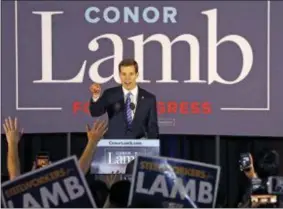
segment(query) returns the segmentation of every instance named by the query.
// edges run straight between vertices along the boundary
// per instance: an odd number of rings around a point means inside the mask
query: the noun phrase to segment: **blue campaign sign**
[[[218,166],[191,161],[162,157],[142,156],[138,156],[135,161],[135,166],[132,179],[132,184],[129,199],[129,205],[136,207],[142,206],[146,207],[145,203],[150,203],[152,207],[179,207],[190,208],[195,207],[206,208],[210,208],[215,206],[220,174],[220,167]],[[158,203],[159,205],[153,204]]]
[[[14,208],[26,208],[30,207],[43,208],[92,208],[96,206],[89,189],[83,173],[78,167],[77,158],[74,156],[54,163],[49,166],[36,170],[20,176],[14,180],[2,184],[2,199],[5,207]]]

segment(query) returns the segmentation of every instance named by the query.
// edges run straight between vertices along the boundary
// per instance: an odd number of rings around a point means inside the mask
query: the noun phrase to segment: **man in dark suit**
[[[119,73],[122,85],[117,87],[106,89],[101,96],[101,88],[99,84],[91,84],[90,90],[92,93],[92,97],[90,100],[90,112],[93,117],[98,117],[107,112],[109,120],[108,123],[108,130],[103,138],[121,139],[158,138],[159,132],[157,117],[156,97],[152,94],[138,86],[136,82],[138,75],[138,65],[136,61],[132,59],[124,59],[119,65]]]

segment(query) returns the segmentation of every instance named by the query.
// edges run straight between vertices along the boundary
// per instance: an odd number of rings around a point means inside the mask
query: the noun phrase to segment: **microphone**
[[[135,108],[135,104],[131,102],[130,105],[130,109],[133,111]]]

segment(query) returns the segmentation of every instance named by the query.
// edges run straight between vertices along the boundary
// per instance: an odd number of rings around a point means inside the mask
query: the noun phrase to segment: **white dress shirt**
[[[135,88],[129,91],[130,90],[128,90],[123,87],[122,88],[124,96],[124,102],[126,102],[127,96],[128,93],[131,92],[132,96],[131,94],[130,100],[131,98],[131,104],[132,102],[135,106],[134,110],[131,111],[132,115],[132,120],[134,117],[134,116],[136,109],[137,105],[138,93],[138,86],[135,87]],[[96,98],[92,98],[93,102],[96,102],[99,98],[100,96]]]

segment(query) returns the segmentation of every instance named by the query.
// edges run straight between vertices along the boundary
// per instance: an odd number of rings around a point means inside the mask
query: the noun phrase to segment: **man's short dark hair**
[[[276,150],[268,149],[270,148],[265,148],[261,150],[258,155],[258,159],[256,165],[257,165],[256,170],[258,174],[261,178],[266,178],[269,176],[274,176],[278,175],[280,166],[279,158],[280,158],[278,153]]]
[[[137,62],[133,59],[132,58],[128,58],[123,60],[119,63],[119,72],[121,72],[121,67],[134,66],[136,74],[138,71],[138,66]]]
[[[90,189],[90,191],[98,207],[98,208],[102,208],[104,205],[109,194],[109,190],[107,184],[104,182],[100,180],[94,180],[90,177],[95,178],[91,175],[87,177],[87,181]]]

